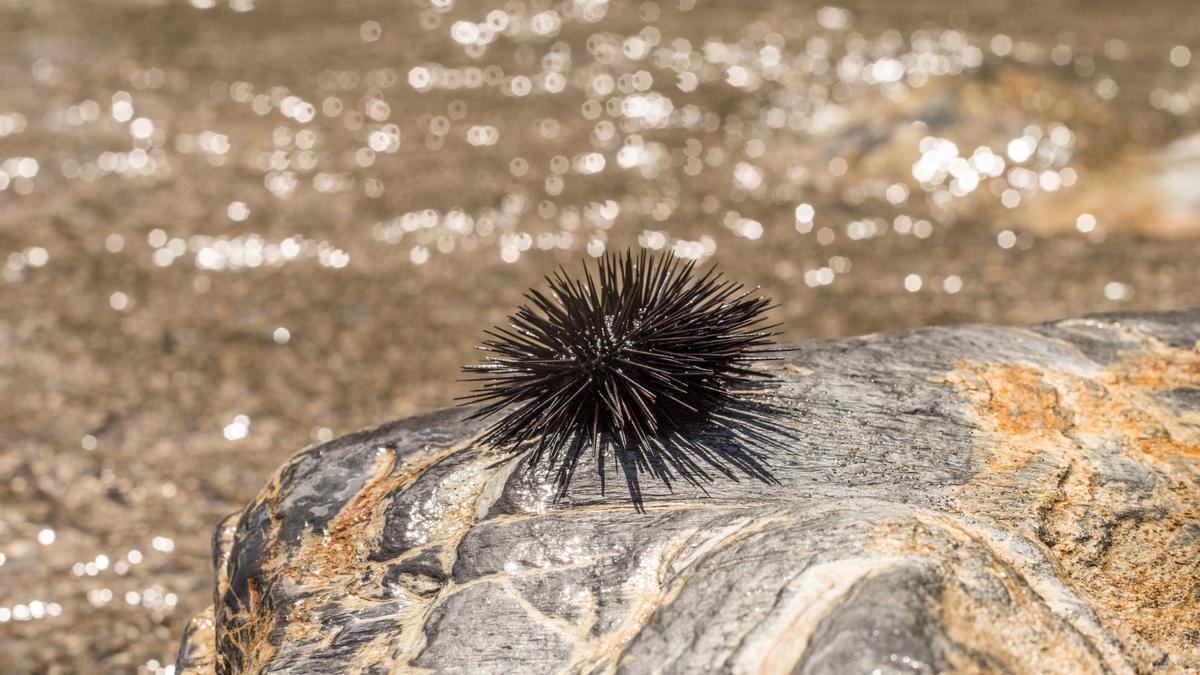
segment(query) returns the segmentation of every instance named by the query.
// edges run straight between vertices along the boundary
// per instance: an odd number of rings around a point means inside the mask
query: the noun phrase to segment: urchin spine
[[[483,404],[470,418],[500,417],[483,433],[483,443],[516,451],[532,446],[531,466],[546,465],[555,473],[560,496],[566,491],[582,452],[594,450],[602,477],[605,450],[611,446],[628,479],[642,469],[669,481],[673,470],[689,481],[708,476],[701,463],[730,474],[727,464],[746,469],[745,464],[689,437],[700,426],[727,429],[745,410],[746,393],[772,378],[753,366],[754,362],[773,358],[773,326],[763,325],[770,301],[723,277],[714,266],[697,275],[694,262],[643,253],[609,254],[598,261],[594,272],[585,265],[582,277],[572,278],[561,268],[548,278],[548,294],[535,289],[524,294],[530,304],[519,306],[505,327],[492,328],[480,347],[486,354],[481,363],[463,367],[479,385],[463,402]]]

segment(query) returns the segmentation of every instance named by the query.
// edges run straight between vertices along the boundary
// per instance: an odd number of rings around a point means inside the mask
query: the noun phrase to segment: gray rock
[[[790,410],[776,440],[788,446],[769,458],[774,481],[722,478],[701,486],[642,481],[645,512],[637,512],[619,482],[602,491],[594,467],[581,467],[568,497],[555,504],[549,478],[473,442],[483,427],[451,409],[362,431],[301,452],[283,466],[245,511],[218,529],[216,603],[191,622],[179,658],[183,672],[387,673],[421,669],[461,673],[619,672],[1127,672],[1200,669],[1200,310],[1167,313],[1090,317],[1024,328],[965,325],[802,344],[774,369],[782,380],[776,402]]]

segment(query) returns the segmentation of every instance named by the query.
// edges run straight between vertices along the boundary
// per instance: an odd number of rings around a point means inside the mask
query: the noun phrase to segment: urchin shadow
[[[672,492],[677,481],[692,485],[708,495],[707,486],[720,479],[736,482],[749,478],[765,484],[781,484],[769,466],[772,458],[794,452],[799,435],[791,428],[792,411],[771,397],[759,395],[738,398],[719,409],[677,421],[670,430],[642,441],[606,434],[596,441],[577,433],[564,448],[550,452],[546,476],[552,476],[556,487],[555,502],[567,496],[577,468],[586,453],[596,452],[596,467],[602,495],[608,492],[607,469],[614,468],[626,484],[630,500],[638,511],[646,510],[642,482],[646,477],[659,482]],[[537,444],[533,443],[516,450],[519,454]]]

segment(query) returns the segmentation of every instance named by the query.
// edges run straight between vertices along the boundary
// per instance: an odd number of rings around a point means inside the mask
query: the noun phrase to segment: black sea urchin
[[[594,274],[585,264],[582,278],[571,278],[561,268],[548,278],[549,295],[534,289],[524,294],[533,306],[520,306],[505,327],[492,328],[480,349],[488,353],[481,363],[464,367],[480,384],[463,402],[484,404],[471,419],[504,414],[484,432],[483,443],[516,451],[532,447],[530,466],[544,465],[555,473],[559,496],[564,495],[583,451],[594,450],[603,486],[605,450],[611,448],[626,477],[635,502],[641,503],[636,474],[645,470],[669,483],[674,472],[692,483],[709,478],[705,465],[732,477],[732,467],[764,480],[771,480],[756,452],[745,445],[746,438],[766,438],[768,406],[756,404],[750,393],[772,377],[751,367],[753,362],[770,359],[773,326],[763,326],[770,301],[721,276],[714,266],[698,275],[694,262],[681,262],[673,256],[655,256],[642,252],[639,256],[610,254],[599,260]],[[738,442],[712,440],[713,430],[737,437]]]

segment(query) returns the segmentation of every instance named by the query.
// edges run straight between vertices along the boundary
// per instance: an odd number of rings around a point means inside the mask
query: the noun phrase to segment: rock
[[[451,409],[366,430],[300,452],[282,467],[245,511],[217,529],[215,604],[190,624],[179,658],[182,672],[388,673],[420,668],[452,673],[575,672],[786,672],[811,673],[976,671],[1120,673],[1200,667],[1200,309],[1169,313],[1099,316],[1026,327],[960,326],[801,344],[775,369],[782,378],[779,402],[791,408],[789,450],[770,458],[775,482],[719,478],[702,487],[642,482],[645,513],[636,512],[619,483],[602,495],[594,470],[581,466],[568,499],[552,503],[548,478],[471,443],[482,427]]]

